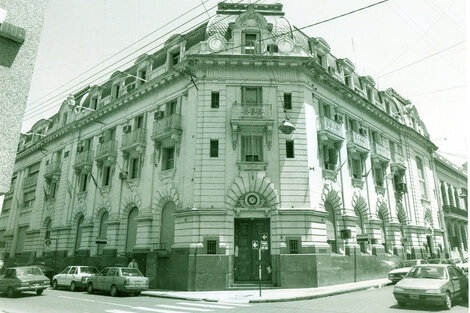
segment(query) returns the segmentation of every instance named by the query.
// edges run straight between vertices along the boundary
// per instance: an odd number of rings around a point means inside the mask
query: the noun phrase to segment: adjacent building
[[[325,39],[308,37],[286,19],[281,4],[244,4],[220,3],[216,15],[208,22],[185,34],[174,34],[157,53],[141,55],[129,69],[115,72],[103,85],[87,86],[64,101],[57,114],[34,125],[29,135],[22,135],[17,155],[11,190],[7,195],[0,218],[0,236],[8,243],[6,251],[9,262],[48,261],[58,268],[74,263],[98,265],[125,264],[132,255],[154,287],[187,290],[215,290],[258,280],[258,254],[261,253],[261,278],[265,283],[285,287],[321,286],[384,277],[398,259],[442,256],[445,252],[444,227],[441,223],[433,158],[436,149],[413,104],[393,89],[378,90],[372,77],[358,75],[350,59],[333,56]]]

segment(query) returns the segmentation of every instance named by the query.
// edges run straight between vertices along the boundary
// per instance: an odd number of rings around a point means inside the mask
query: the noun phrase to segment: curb
[[[282,302],[297,301],[314,299],[332,296],[355,292],[362,291],[370,289],[375,289],[382,288],[388,286],[392,284],[391,282],[387,283],[383,283],[378,285],[359,287],[351,289],[344,290],[338,291],[327,292],[320,294],[305,296],[287,298],[269,299],[249,300],[249,303],[261,303],[278,302]]]
[[[286,298],[270,299],[264,299],[248,300],[248,303],[258,303],[281,302],[298,301],[303,300],[307,300],[338,295],[355,292],[362,291],[370,289],[376,289],[381,288],[392,285],[392,282],[387,282],[376,285],[359,287],[344,290],[327,292],[319,294],[304,296]],[[165,298],[182,300],[193,301],[217,302],[221,301],[218,299],[189,297],[173,295],[157,294],[148,294],[143,291],[142,295],[153,297]]]

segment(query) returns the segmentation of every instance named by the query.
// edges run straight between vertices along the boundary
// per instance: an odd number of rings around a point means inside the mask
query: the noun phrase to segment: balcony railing
[[[272,110],[270,104],[241,104],[235,102],[232,106],[232,119],[242,119],[255,120],[272,119]]]
[[[31,175],[24,178],[23,185],[24,188],[36,185],[37,183],[38,175],[36,174],[32,175]]]
[[[330,138],[338,140],[344,140],[344,136],[345,137],[342,123],[340,123],[327,117],[322,117],[321,120],[321,129],[320,134],[325,135]]]
[[[139,128],[123,134],[123,138],[121,148],[123,150],[130,150],[134,149],[138,146],[145,146],[146,144],[146,129],[144,128]]]
[[[96,152],[95,159],[99,160],[100,159],[106,158],[109,156],[113,156],[117,155],[117,141],[115,140],[109,140],[98,144]]]
[[[388,148],[389,147],[384,146],[380,144],[376,143],[375,146],[375,151],[374,151],[376,155],[380,157],[382,159],[387,161],[390,160],[390,152]]]
[[[86,151],[77,152],[74,165],[75,167],[79,167],[87,165],[92,164],[93,160],[94,151],[92,150],[84,150]]]
[[[156,139],[157,140],[167,136],[168,135],[176,131],[176,132],[180,132],[182,129],[182,124],[181,122],[182,118],[180,114],[173,114],[169,116],[164,118],[155,120],[153,124],[153,129],[152,138]]]
[[[443,208],[445,214],[453,214],[461,216],[466,217],[468,216],[468,212],[466,210],[449,205],[444,205]]]
[[[46,166],[44,177],[50,177],[55,175],[60,176],[61,170],[61,164],[57,162],[53,162],[47,165]]]
[[[360,133],[353,131],[352,131],[348,133],[348,146],[352,147],[357,148],[363,152],[367,152],[370,151],[370,146],[369,142],[368,137],[360,134]]]

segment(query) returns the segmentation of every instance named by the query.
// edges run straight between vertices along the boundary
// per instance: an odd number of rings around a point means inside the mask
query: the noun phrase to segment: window
[[[381,240],[386,252],[387,252],[387,231],[386,222],[381,212],[379,212],[378,215],[379,220],[381,221],[380,226]]]
[[[262,88],[260,87],[242,87],[242,104],[248,106],[258,106],[262,104]]]
[[[219,92],[212,92],[211,95],[211,108],[219,108],[219,100],[220,96]]]
[[[288,109],[291,110],[292,108],[292,94],[290,93],[284,93],[284,109]]]
[[[179,63],[180,52],[179,54],[179,52],[175,52],[177,53],[174,53],[171,55],[171,59],[172,65],[175,65]]]
[[[323,56],[317,53],[316,57],[318,64],[321,64],[319,65],[323,66]]]
[[[170,147],[172,148],[163,148],[162,163],[162,170],[169,170],[174,168],[175,166],[175,156],[174,158],[175,152],[174,147]]]
[[[297,239],[291,239],[289,240],[288,241],[289,253],[292,254],[299,254],[299,240]]]
[[[363,167],[363,163],[361,159],[357,157],[353,157],[351,160],[352,170],[352,176],[354,179],[358,179],[362,180]]]
[[[241,145],[242,161],[247,162],[259,162],[263,161],[263,140],[262,136],[257,136],[254,135],[250,136],[242,136]]]
[[[243,34],[243,53],[246,54],[252,54],[259,53],[258,49],[256,48],[260,45],[257,42],[257,34],[255,33],[247,33]]]
[[[324,168],[328,170],[335,170],[338,160],[338,150],[333,146],[323,145]]]
[[[427,199],[427,190],[426,186],[424,169],[422,160],[418,157],[417,156],[416,161],[419,181],[421,193],[421,198],[426,199]]]
[[[217,252],[217,240],[207,240],[206,245],[206,253],[209,254],[216,254]]]
[[[138,80],[138,84],[140,85],[146,82],[147,76],[146,78],[146,74],[147,74],[145,69],[141,69],[138,75],[138,76],[140,79]]]
[[[384,187],[384,170],[381,165],[373,167],[373,172],[376,186]]]
[[[210,140],[210,157],[218,157],[219,141],[217,140]]]
[[[72,267],[71,272],[70,270],[69,274],[77,274],[77,270],[78,272],[77,267]]]
[[[118,98],[119,96],[120,89],[120,85],[118,84],[116,84],[112,86],[112,98],[113,100]]]
[[[88,174],[86,173],[84,173],[79,176],[79,188],[80,192],[85,192],[87,190]]]
[[[79,249],[81,245],[82,234],[84,217],[82,216],[81,216],[77,224],[76,236],[75,247],[75,251],[76,253]]]
[[[454,188],[454,192],[455,204],[457,208],[460,208],[460,199],[459,195],[458,190],[457,188]]]
[[[294,141],[292,140],[286,140],[286,158],[294,158]]]
[[[351,86],[351,79],[350,75],[346,75],[344,76],[345,84],[346,85],[349,87]]]
[[[135,129],[139,129],[144,127],[144,117],[145,116],[141,115],[135,118]]]
[[[330,105],[326,104],[327,103],[322,103],[322,110],[323,116],[324,116],[331,119],[332,114],[331,113],[331,109]]]
[[[34,204],[35,196],[35,191],[32,191],[24,193],[24,207],[27,208],[32,208]]]
[[[126,240],[126,244],[125,251],[128,252],[132,252],[136,244],[137,228],[137,221],[136,219],[138,215],[138,209],[139,208],[135,207],[130,210],[128,217],[127,225]]]
[[[102,186],[109,186],[111,181],[110,182],[111,171],[111,167],[109,166],[103,166],[102,171]]]
[[[173,101],[168,103],[167,102],[165,116],[169,116],[176,113],[176,107],[177,101]]]
[[[12,198],[6,199],[5,197],[2,208],[2,213],[8,212],[11,208],[12,204]]]
[[[91,109],[95,110],[97,109],[98,101],[98,96],[97,98],[96,96],[92,98],[91,101]]]
[[[56,191],[57,187],[57,183],[56,182],[52,180],[49,185],[49,196],[48,194],[49,199],[55,199]]]
[[[129,161],[129,169],[130,179],[135,179],[140,177],[140,161],[139,157],[131,157]]]
[[[336,218],[335,213],[333,208],[329,202],[325,202],[325,209],[328,214],[325,221],[326,227],[326,232],[327,242],[330,246],[333,253],[337,252],[337,244]]]

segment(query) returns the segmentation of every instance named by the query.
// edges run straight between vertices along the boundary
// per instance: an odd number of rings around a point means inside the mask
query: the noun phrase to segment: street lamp
[[[286,119],[282,121],[278,128],[282,133],[288,135],[295,131],[296,128],[295,127],[290,121],[288,116],[287,113],[286,109],[284,109],[284,114],[285,112]]]

